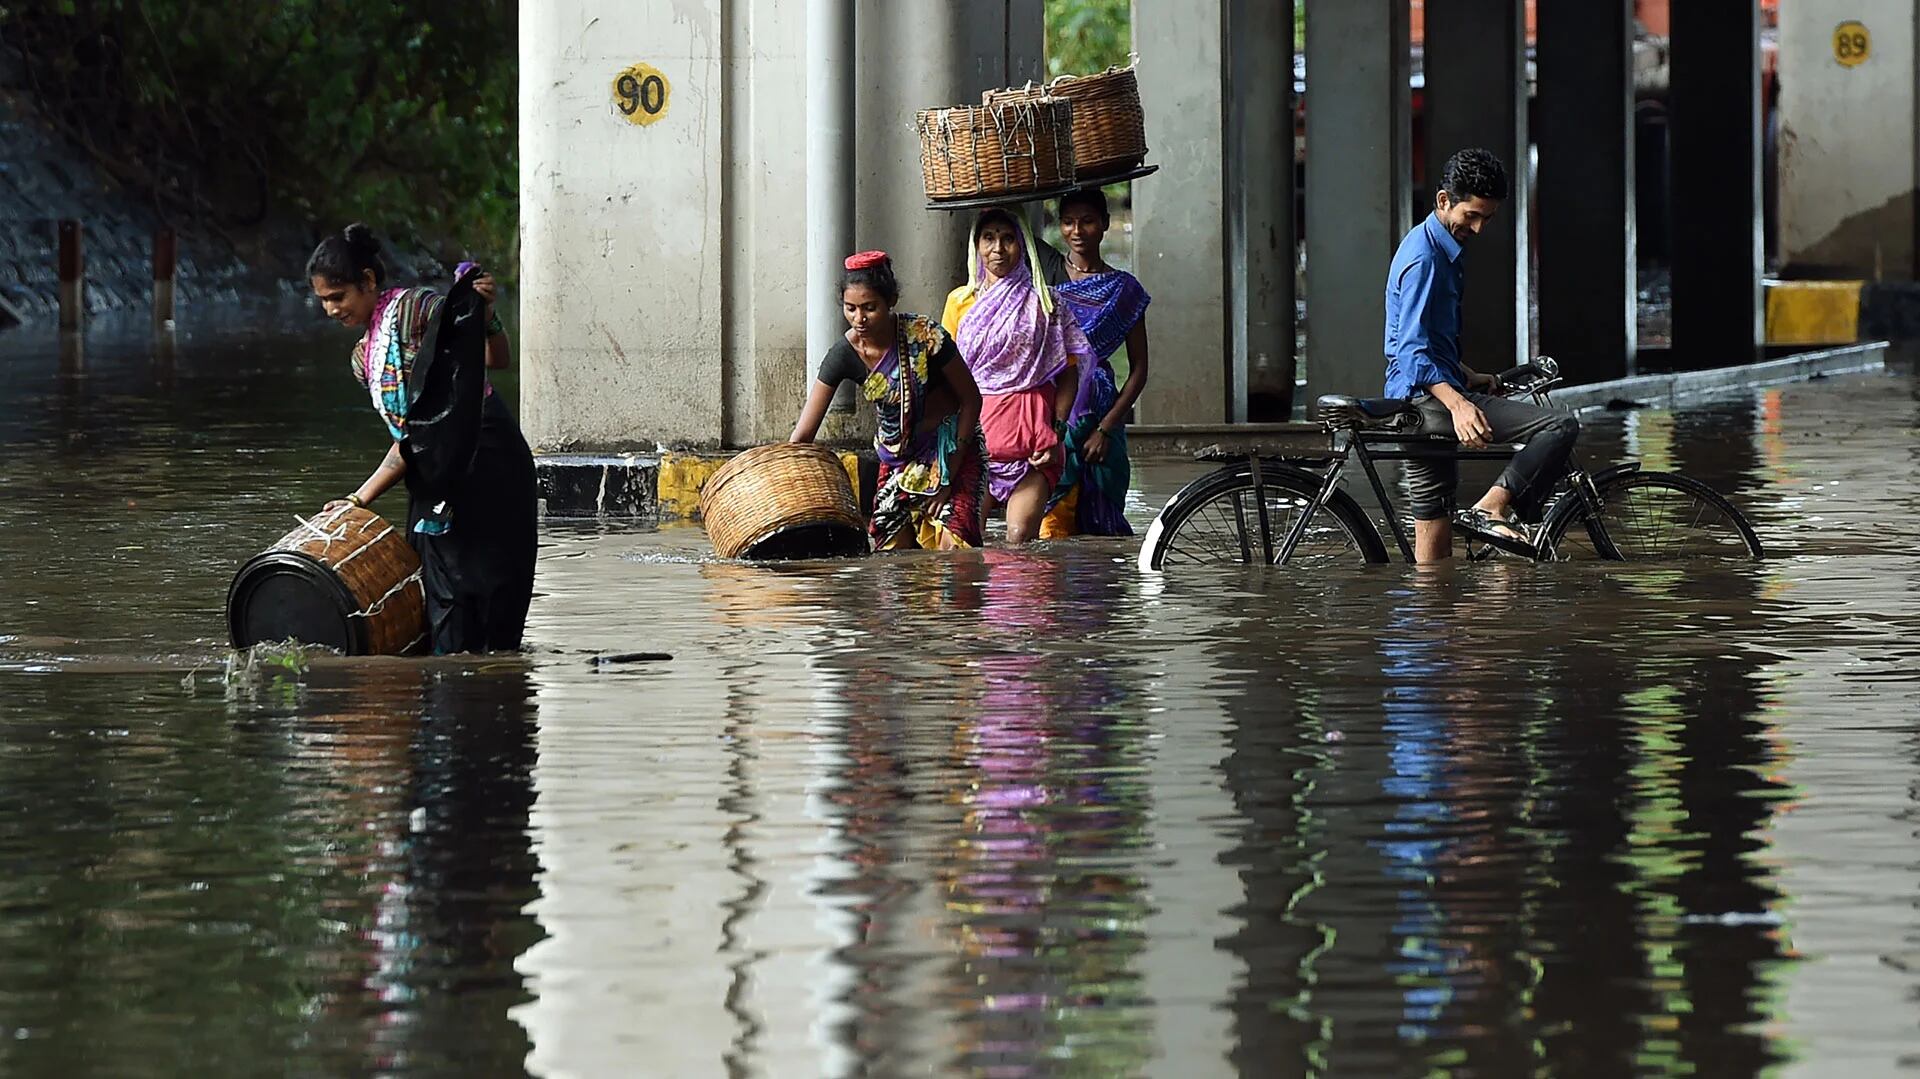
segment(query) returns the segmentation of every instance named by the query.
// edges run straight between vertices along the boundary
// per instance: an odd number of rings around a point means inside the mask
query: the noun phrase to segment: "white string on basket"
[[[419,582],[421,578],[421,571],[417,570],[398,582],[385,593],[363,609],[349,614],[349,618],[371,618],[381,613],[387,601],[409,585]]]
[[[349,525],[343,522],[335,529],[329,531],[314,522],[323,520],[319,514],[312,519],[302,517],[295,513],[295,519],[299,525],[326,546],[335,541],[345,541]],[[341,517],[349,507],[342,507],[332,511],[325,517],[323,523],[331,525]]]

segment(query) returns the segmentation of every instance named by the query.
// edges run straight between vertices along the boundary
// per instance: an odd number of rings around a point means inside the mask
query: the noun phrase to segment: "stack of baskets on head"
[[[842,557],[869,552],[864,517],[845,467],[835,453],[819,445],[781,442],[757,447],[738,454],[706,480],[701,493],[701,512],[716,552],[723,558],[772,559]]]
[[[1153,170],[1143,165],[1147,150],[1138,83],[1133,66],[1085,76],[1062,75],[1049,83],[987,92],[981,105],[920,111],[916,119],[925,192],[932,205],[1046,198],[1080,187],[1129,179]]]

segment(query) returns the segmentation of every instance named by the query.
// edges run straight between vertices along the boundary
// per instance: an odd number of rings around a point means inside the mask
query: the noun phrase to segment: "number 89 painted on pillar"
[[[1855,67],[1869,60],[1871,47],[1869,31],[1862,22],[1856,21],[1845,21],[1836,26],[1833,36],[1833,51],[1836,62],[1845,67]]]
[[[644,63],[637,63],[617,73],[612,82],[612,99],[617,114],[632,124],[643,126],[652,124],[666,115],[670,99],[671,87],[663,73],[651,65]]]

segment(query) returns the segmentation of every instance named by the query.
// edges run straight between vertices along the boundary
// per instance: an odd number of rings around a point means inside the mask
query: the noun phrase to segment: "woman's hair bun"
[[[342,236],[351,249],[357,252],[378,252],[381,246],[370,226],[362,222],[353,222],[343,230]]]

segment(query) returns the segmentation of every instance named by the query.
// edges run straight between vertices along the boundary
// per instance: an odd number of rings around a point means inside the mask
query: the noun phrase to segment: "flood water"
[[[346,340],[311,336],[188,335],[165,357],[135,334],[64,364],[51,338],[0,338],[0,1074],[1135,1075],[1879,1074],[1920,1065],[1920,568],[1920,402],[1912,375],[1863,376],[1771,389],[1682,409],[1592,416],[1582,441],[1588,461],[1629,454],[1715,482],[1749,509],[1775,557],[1756,565],[1358,567],[1311,578],[1254,570],[1142,576],[1125,541],[765,568],[709,562],[701,531],[547,523],[526,656],[460,662],[334,660],[227,676],[223,600],[237,564],[367,473],[385,436],[345,370]],[[1135,524],[1202,466],[1170,461],[1143,468]],[[668,651],[671,661],[596,667],[596,652]]]

